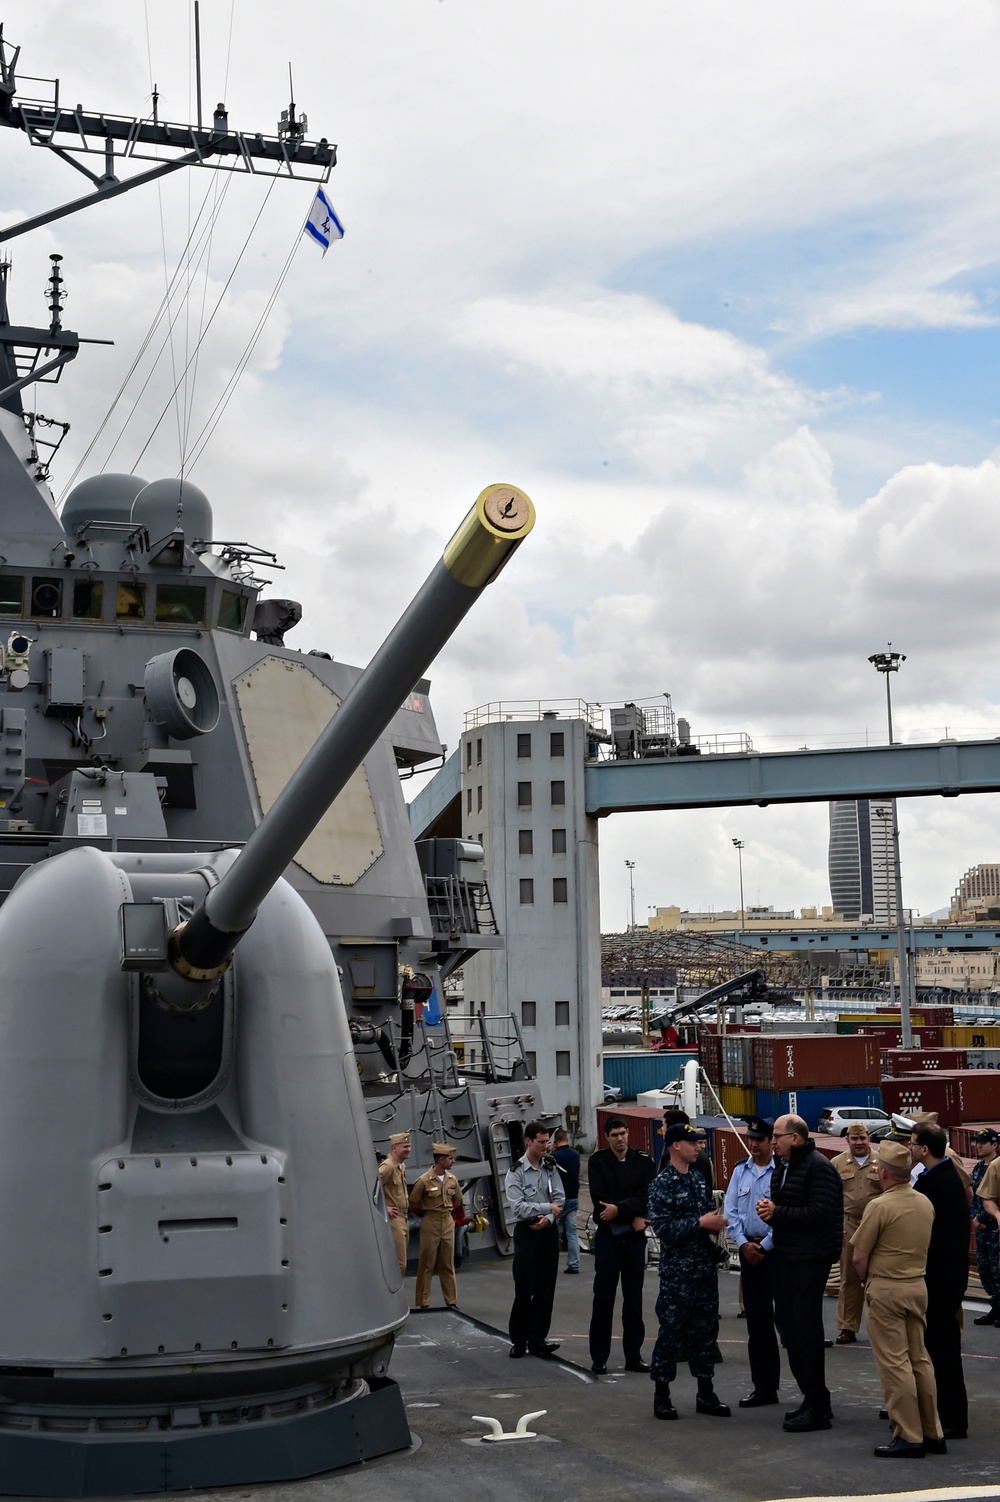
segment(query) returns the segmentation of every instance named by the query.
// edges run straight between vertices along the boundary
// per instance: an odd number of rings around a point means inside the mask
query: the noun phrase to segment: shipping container
[[[970,1067],[966,1049],[913,1049],[893,1048],[880,1050],[880,1066],[883,1077],[898,1077],[905,1073],[926,1073],[941,1070],[961,1070]]]
[[[1000,1115],[996,1119],[979,1122],[966,1122],[959,1126],[952,1127],[949,1132],[951,1145],[960,1156],[966,1160],[976,1161],[978,1156],[976,1149],[975,1134],[987,1127],[991,1127],[1000,1134]]]
[[[712,1158],[716,1189],[725,1191],[728,1187],[734,1170],[738,1163],[749,1155],[742,1135],[716,1118],[711,1125],[708,1118],[699,1118],[699,1123],[706,1126],[710,1154]],[[813,1139],[818,1150],[831,1159],[844,1150],[844,1141],[835,1137],[814,1135]]]
[[[720,1038],[722,1058],[722,1084],[746,1087],[754,1086],[754,1076],[753,1049],[758,1039],[739,1033],[725,1034]]]
[[[837,1035],[793,1035],[766,1035],[753,1040],[753,1060],[754,1082],[757,1089],[774,1090],[801,1087],[847,1086],[878,1085],[880,1077],[879,1043],[875,1039]]]
[[[989,1120],[1000,1114],[1000,1072],[984,1070],[940,1072],[882,1081],[887,1110],[906,1115],[916,1111],[937,1111],[941,1126],[952,1127],[971,1121]]]
[[[838,1013],[838,1024],[848,1024],[874,1026],[888,1026],[901,1023],[901,1013],[897,1006],[884,1011],[878,1010],[868,1013]],[[948,1024],[927,1012],[924,1008],[918,1007],[911,1010],[911,1025],[916,1026],[924,1024],[935,1026],[943,1026]]]
[[[970,1049],[966,1050],[966,1067],[970,1069],[1000,1069],[1000,1048]]]
[[[805,1120],[811,1131],[815,1131],[820,1115],[825,1108],[841,1106],[883,1108],[882,1091],[876,1086],[861,1086],[850,1088],[807,1088],[777,1091],[757,1089],[756,1094],[756,1113],[772,1122],[780,1115],[795,1114]]]
[[[608,1148],[605,1123],[611,1117],[618,1116],[625,1120],[628,1130],[629,1147],[648,1153],[658,1164],[663,1148],[662,1121],[662,1111],[654,1108],[642,1108],[634,1106],[616,1107],[609,1106],[597,1108],[597,1148]]]
[[[771,1019],[763,1019],[761,1026],[762,1033],[795,1033],[800,1032],[814,1035],[837,1033],[837,1023],[833,1018],[809,1020],[802,1018],[779,1016]]]
[[[740,1117],[755,1113],[755,1090],[751,1087],[743,1087],[735,1085],[723,1085],[718,1092],[722,1107],[731,1117]]]
[[[716,1088],[722,1084],[722,1037],[718,1034],[706,1033],[700,1035],[699,1044],[699,1059],[702,1073]]]
[[[901,1028],[893,1024],[886,1026],[868,1024],[855,1028],[852,1033],[847,1024],[844,1030],[854,1036],[867,1036],[877,1038],[881,1048],[903,1048],[903,1036]],[[916,1048],[934,1049],[941,1047],[943,1029],[925,1026],[918,1029],[911,1029],[911,1047]]]
[[[986,1070],[940,1072],[939,1077],[943,1080],[952,1082],[959,1090],[960,1111],[959,1122],[971,1120],[982,1120],[1000,1113],[1000,1073]],[[941,1125],[952,1125],[942,1120]]]
[[[616,1052],[606,1051],[603,1056],[603,1083],[622,1088],[622,1100],[634,1100],[642,1091],[658,1089],[670,1084],[681,1075],[686,1062],[699,1057],[695,1050],[635,1050]]]
[[[942,1029],[943,1041],[944,1046],[951,1047],[978,1048],[991,1048],[1000,1047],[1000,1026],[993,1025],[975,1026],[950,1026]]]
[[[918,1015],[930,1025],[941,1026],[949,1026],[954,1024],[954,1007],[941,1006],[918,1003],[911,1016]],[[900,1010],[898,1005],[880,1005],[875,1007],[875,1013],[879,1015],[892,1015],[896,1020],[900,1019]]]

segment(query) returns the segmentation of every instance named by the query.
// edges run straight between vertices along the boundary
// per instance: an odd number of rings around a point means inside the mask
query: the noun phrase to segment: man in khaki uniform
[[[874,1448],[880,1458],[920,1458],[926,1453],[946,1453],[946,1446],[937,1412],[934,1370],[924,1344],[927,1292],[924,1275],[934,1216],[933,1205],[909,1186],[910,1154],[902,1143],[882,1141],[878,1156],[882,1195],[870,1201],[852,1240],[855,1270],[864,1285],[868,1333],[894,1433],[892,1443]]]
[[[437,1271],[446,1305],[455,1309],[458,1300],[454,1261],[455,1223],[452,1210],[464,1214],[463,1196],[458,1180],[451,1171],[455,1155],[454,1147],[444,1143],[432,1143],[434,1165],[417,1179],[410,1192],[409,1208],[421,1217],[418,1265],[415,1298],[415,1309],[429,1309],[432,1275]]]
[[[858,1228],[868,1203],[882,1192],[877,1161],[872,1151],[868,1130],[861,1122],[849,1124],[847,1134],[848,1150],[832,1159],[832,1164],[842,1179],[844,1194],[844,1235],[840,1263],[840,1285],[837,1310],[839,1332],[836,1345],[855,1343],[863,1312],[864,1292],[854,1268],[851,1239]]]
[[[410,1155],[411,1140],[409,1131],[390,1135],[390,1153],[379,1167],[379,1176],[382,1183],[391,1230],[399,1262],[401,1274],[405,1275],[406,1271],[409,1233],[408,1210],[408,1193],[405,1170],[405,1164]]]

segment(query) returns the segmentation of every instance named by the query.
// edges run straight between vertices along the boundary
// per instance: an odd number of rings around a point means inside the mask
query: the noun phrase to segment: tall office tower
[[[830,803],[830,836],[828,865],[832,900],[835,911],[850,921],[867,921],[888,925],[896,922],[895,887],[895,868],[892,845],[892,813],[890,800],[843,800]]]

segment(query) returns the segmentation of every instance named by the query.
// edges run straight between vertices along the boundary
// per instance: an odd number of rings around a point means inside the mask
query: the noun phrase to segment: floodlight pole
[[[897,800],[892,796],[890,803],[892,854],[894,869],[894,895],[897,923],[897,957],[898,961],[902,1043],[903,1048],[912,1048],[912,1000],[910,959],[903,906]],[[890,642],[888,651],[871,655],[868,660],[885,677],[886,689],[888,735],[890,746],[894,744],[891,707],[890,674],[898,671],[900,666],[906,659],[904,654],[892,651]]]

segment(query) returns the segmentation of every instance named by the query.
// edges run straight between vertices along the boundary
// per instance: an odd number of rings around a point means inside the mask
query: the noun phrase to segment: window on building
[[[518,758],[530,758],[531,754],[531,737],[530,733],[518,733],[517,738],[517,754]]]
[[[524,856],[531,856],[533,853],[533,833],[531,829],[519,829],[518,836],[519,855]]]
[[[552,840],[552,854],[563,855],[567,852],[566,828],[553,828],[551,832]]]
[[[565,732],[550,732],[550,753],[551,757],[563,757],[565,754]]]
[[[476,812],[482,812],[483,804],[483,789],[481,785],[477,786],[476,807]]]
[[[557,904],[566,904],[568,901],[568,882],[566,877],[557,877],[553,879],[553,902]]]
[[[535,1078],[537,1075],[536,1052],[532,1051],[525,1051],[524,1058],[529,1077]]]
[[[556,1051],[556,1075],[567,1077],[571,1075],[571,1053],[568,1051]]]
[[[472,799],[473,795],[471,787],[467,789],[467,814],[471,815],[472,811]]]
[[[521,1005],[521,1022],[523,1027],[536,1027],[536,1003],[533,1001],[524,1001]]]
[[[568,1000],[557,1000],[555,1003],[555,1022],[556,1026],[569,1026],[570,1022],[570,1004]]]
[[[471,769],[472,765],[473,744],[471,738],[466,744],[466,765],[467,769]]]
[[[519,883],[520,901],[522,905],[531,905],[534,901],[534,884],[533,879],[527,878],[522,878]]]
[[[517,800],[518,808],[523,809],[530,809],[532,806],[532,785],[530,781],[525,781],[517,783]]]
[[[476,743],[476,762],[478,766],[482,761],[482,738],[477,738]]]
[[[550,783],[551,799],[552,806],[561,806],[565,804],[565,782],[561,780],[555,781],[555,780]]]

